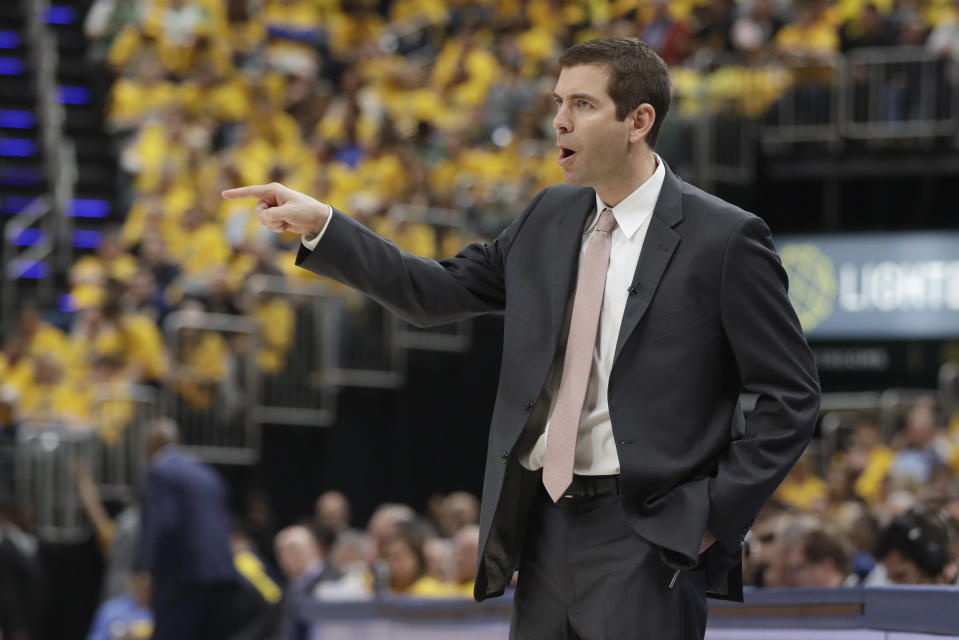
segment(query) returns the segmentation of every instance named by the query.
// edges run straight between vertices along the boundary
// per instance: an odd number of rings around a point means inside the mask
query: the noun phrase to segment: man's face
[[[891,550],[882,560],[886,570],[887,576],[892,583],[899,584],[927,584],[934,581],[923,574],[916,564],[902,555],[898,550]]]
[[[622,121],[616,120],[616,106],[606,90],[612,71],[605,65],[586,64],[562,68],[553,95],[558,110],[552,124],[557,134],[557,144],[560,148],[559,162],[568,183],[577,186],[600,187],[605,184],[616,184],[625,174],[627,166],[628,137],[632,120],[629,115]]]

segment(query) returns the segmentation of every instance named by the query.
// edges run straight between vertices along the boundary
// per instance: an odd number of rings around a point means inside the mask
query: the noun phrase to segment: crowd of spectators
[[[92,54],[114,74],[105,118],[119,148],[123,177],[116,229],[105,234],[96,252],[79,258],[69,272],[69,315],[57,326],[43,321],[40,310],[24,304],[18,331],[6,337],[0,355],[1,403],[26,422],[97,423],[113,440],[129,411],[118,400],[105,409],[97,394],[103,383],[169,384],[192,409],[209,410],[220,389],[230,386],[246,345],[213,332],[190,331],[172,353],[159,328],[173,310],[212,311],[253,317],[263,336],[256,363],[266,375],[281,370],[293,343],[295,312],[283,297],[247,294],[246,282],[254,274],[312,278],[292,265],[299,238],[269,233],[259,226],[250,201],[222,201],[221,188],[278,180],[341,208],[404,248],[428,257],[450,255],[473,238],[491,235],[508,222],[532,193],[563,178],[553,153],[551,90],[559,51],[578,39],[612,32],[645,38],[672,66],[677,96],[672,121],[702,105],[691,97],[705,67],[711,69],[709,91],[738,100],[744,113],[766,109],[785,88],[789,77],[773,73],[757,85],[741,65],[778,60],[815,60],[864,46],[923,45],[943,57],[959,53],[959,4],[942,0],[823,1],[819,0],[687,0],[683,2],[466,1],[452,2],[301,0],[95,0],[84,22]],[[670,122],[667,118],[662,152],[668,156]]]
[[[827,587],[896,584],[955,584],[959,575],[959,413],[946,424],[931,397],[922,397],[909,409],[901,429],[885,440],[877,417],[863,413],[841,432],[840,445],[829,459],[818,464],[808,452],[792,470],[746,539],[745,572],[750,584],[766,587]]]

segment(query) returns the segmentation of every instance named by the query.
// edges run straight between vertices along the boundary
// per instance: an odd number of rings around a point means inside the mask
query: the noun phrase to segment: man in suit
[[[788,298],[786,278],[763,220],[679,180],[652,150],[670,100],[669,72],[663,61],[642,42],[610,36],[575,45],[563,54],[553,97],[557,106],[554,127],[567,183],[540,191],[517,220],[490,243],[471,245],[452,258],[436,262],[409,255],[327,205],[277,184],[227,190],[224,197],[256,197],[258,218],[268,229],[305,234],[297,264],[363,291],[409,321],[424,326],[496,311],[505,311],[503,359],[489,439],[481,514],[479,563],[474,595],[479,600],[501,594],[519,566],[511,638],[619,638],[694,639],[705,635],[706,594],[741,600],[740,544],[757,514],[808,443],[818,414],[819,387],[812,357]],[[756,406],[745,419],[738,400],[741,392],[757,394]]]
[[[150,425],[146,438],[146,451],[149,462],[142,505],[143,513],[140,565],[152,580],[152,605],[155,616],[154,640],[224,639],[246,619],[235,616],[240,584],[231,553],[226,487],[215,471],[178,447],[179,437],[177,425],[170,419],[160,419]]]
[[[326,550],[322,545],[315,532],[305,525],[293,525],[282,530],[276,535],[275,544],[277,563],[288,581],[281,605],[280,637],[284,640],[298,640],[308,637],[309,631],[302,622],[297,619],[298,610],[303,600],[311,598],[320,583],[338,580],[342,576],[335,566],[325,561]]]

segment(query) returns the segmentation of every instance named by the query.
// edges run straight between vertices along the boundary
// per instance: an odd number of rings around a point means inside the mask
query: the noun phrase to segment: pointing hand
[[[256,185],[224,190],[221,195],[224,199],[256,198],[260,199],[255,208],[259,221],[268,229],[275,232],[289,232],[312,235],[318,234],[323,228],[332,212],[332,207],[276,182],[264,185]]]

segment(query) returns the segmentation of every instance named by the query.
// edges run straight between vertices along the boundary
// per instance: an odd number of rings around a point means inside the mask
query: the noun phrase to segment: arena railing
[[[15,448],[15,488],[18,501],[32,510],[37,534],[43,540],[55,543],[79,543],[87,539],[91,532],[90,524],[85,514],[72,469],[77,461],[89,462],[95,459],[98,442],[97,434],[91,429],[80,429],[56,422],[41,423],[23,423],[19,426]]]
[[[469,350],[472,340],[472,321],[467,320],[421,329],[395,317],[392,325],[396,344],[402,348],[462,353]],[[459,210],[410,205],[395,205],[388,212],[386,217],[391,222],[398,225],[409,223],[428,225],[436,235],[436,247],[442,247],[444,238],[450,235],[454,238],[462,241],[460,245],[473,238],[476,234],[464,213]],[[456,246],[458,251],[463,246]]]
[[[709,600],[710,613],[705,638],[711,640],[942,640],[959,638],[959,609],[954,606],[959,591],[957,587],[900,586],[896,587],[859,587],[828,589],[746,589],[744,604]],[[483,602],[398,598],[386,598],[363,602],[337,602],[306,599],[297,603],[296,618],[310,629],[312,638],[388,638],[392,640],[471,639],[507,638],[512,607],[512,592],[504,596]]]
[[[279,371],[261,374],[263,395],[257,410],[257,417],[263,421],[290,424],[330,424],[335,417],[335,394],[339,387],[398,388],[405,383],[406,351],[398,345],[394,335],[392,314],[364,295],[331,281],[315,279],[291,280],[285,277],[259,274],[248,279],[246,290],[253,300],[279,297],[293,310],[293,341],[283,358],[283,364]]]
[[[28,281],[36,282],[35,293],[43,303],[52,303],[52,281],[56,271],[65,271],[73,262],[72,222],[69,211],[77,176],[75,151],[72,143],[64,134],[65,112],[58,95],[56,73],[58,57],[56,39],[44,19],[49,6],[49,0],[23,0],[28,18],[25,34],[37,99],[36,111],[48,184],[50,193],[35,200],[8,221],[4,234],[2,255],[4,267],[0,296],[2,307],[0,320],[5,328],[10,326],[19,290]]]
[[[906,415],[920,398],[937,398],[937,389],[913,389],[891,388],[883,391],[841,392],[822,393],[818,435],[810,443],[808,449],[814,459],[816,471],[825,478],[834,455],[853,430],[855,418],[864,414],[874,415],[879,421],[882,442],[890,443],[895,433],[903,424]],[[753,394],[742,394],[741,405],[746,414],[754,408],[757,396]]]
[[[293,324],[288,344],[272,344],[264,335],[260,345],[269,351],[255,355],[258,361],[260,390],[259,401],[255,409],[256,420],[261,423],[327,426],[334,422],[336,415],[336,388],[329,382],[337,365],[337,343],[335,315],[328,307],[341,308],[337,296],[325,282],[317,280],[294,280],[281,276],[258,274],[248,279],[245,290],[253,305],[283,304]],[[260,326],[261,334],[272,329]]]
[[[120,383],[96,385],[91,420],[99,437],[90,466],[103,498],[109,500],[121,500],[134,497],[139,488],[145,468],[145,431],[150,422],[160,417],[159,392],[152,386]]]
[[[944,415],[945,420],[959,419],[959,363],[955,362],[947,362],[940,367],[938,378],[939,403]]]
[[[161,408],[164,414],[175,419],[179,426],[183,445],[200,458],[212,463],[250,465],[258,462],[260,450],[260,427],[253,410],[258,404],[259,387],[255,355],[259,350],[260,335],[255,321],[252,317],[188,310],[172,312],[164,321],[164,333],[171,358],[172,374],[165,379],[161,396]]]
[[[757,141],[768,151],[798,143],[814,142],[834,147],[840,144],[839,117],[839,84],[842,57],[828,56],[814,60],[791,57],[784,57],[757,64],[738,55],[720,51],[702,50],[686,66],[674,69],[676,114],[673,126],[679,128],[679,164],[685,163],[691,168],[697,184],[710,190],[717,182],[748,185],[755,180]]]
[[[49,303],[53,298],[53,272],[48,261],[54,253],[53,239],[56,223],[52,200],[49,196],[40,196],[33,200],[9,220],[4,229],[0,258],[4,267],[0,293],[0,314],[2,318],[2,329],[9,332],[16,322],[16,311],[19,307],[18,298],[27,282],[33,283],[30,293],[41,301]],[[24,238],[30,234],[38,236],[33,245],[21,248]]]
[[[841,88],[842,105],[841,132],[844,137],[854,139],[893,139],[912,138],[927,141],[937,137],[951,137],[957,133],[959,111],[957,105],[959,86],[955,81],[955,62],[920,47],[893,47],[860,49],[849,52],[842,66]]]
[[[786,58],[755,64],[726,52],[700,51],[687,66],[674,69],[676,106],[673,127],[681,128],[679,147],[672,155],[675,164],[689,166],[697,184],[709,189],[717,182],[749,185],[755,177],[757,141],[770,154],[791,150],[797,144],[816,144],[835,151],[850,142],[860,140],[875,143],[913,139],[927,146],[936,139],[959,138],[959,64],[917,47],[892,47],[855,50],[844,56],[835,55],[813,61],[794,58]]]

